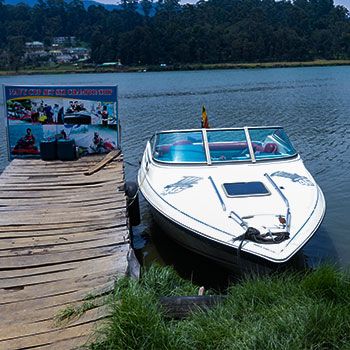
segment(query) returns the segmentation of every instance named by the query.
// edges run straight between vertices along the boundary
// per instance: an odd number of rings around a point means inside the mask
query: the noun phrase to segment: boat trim
[[[252,143],[250,136],[249,131],[247,126],[243,127],[245,135],[247,142],[249,151],[252,164],[256,162],[256,160],[253,148]]]
[[[211,157],[210,153],[208,140],[207,133],[206,129],[202,129],[202,134],[204,146],[206,156],[207,160],[207,165],[211,165],[212,164]]]
[[[269,174],[265,173],[264,175],[269,181],[274,188],[278,193],[285,203],[286,207],[287,207],[286,218],[286,228],[289,233],[290,230],[291,215],[289,202],[288,200],[285,196],[281,190],[278,186],[270,176]],[[317,203],[318,201],[318,197],[316,202]]]
[[[217,186],[216,186],[214,181],[210,175],[208,178],[210,181],[220,202],[222,207],[223,211],[226,211],[226,206],[218,190]]]
[[[191,129],[182,129],[164,130],[156,132],[156,134],[162,133],[166,133],[185,132],[190,132],[201,131],[204,129],[200,128],[195,128]],[[282,129],[284,128],[281,126],[277,126],[271,125],[273,126],[245,126],[249,129],[267,129],[271,128]],[[244,128],[242,127],[229,127],[227,128],[210,128],[211,131],[222,130],[241,130]]]

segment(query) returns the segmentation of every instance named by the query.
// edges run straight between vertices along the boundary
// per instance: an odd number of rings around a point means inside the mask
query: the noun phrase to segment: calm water
[[[138,161],[141,157],[146,141],[156,130],[199,127],[201,107],[203,103],[207,108],[211,125],[217,127],[253,125],[280,125],[284,126],[296,148],[300,151],[306,165],[324,191],[327,203],[327,212],[324,222],[318,232],[304,249],[305,254],[313,264],[325,259],[335,260],[345,267],[350,265],[350,214],[350,114],[350,67],[317,67],[305,68],[218,71],[174,72],[119,74],[90,74],[2,77],[0,83],[25,84],[119,84],[119,112],[122,126],[123,148],[126,163],[126,175],[128,180],[135,180]],[[185,258],[186,253],[169,247],[172,243],[159,238],[159,233],[152,223],[147,206],[142,202],[143,224],[135,230],[137,234],[146,235],[154,231],[153,239],[157,244],[157,249],[167,262],[177,264],[180,269],[191,271],[190,266],[196,265],[199,269],[207,263],[199,259]],[[160,259],[153,245],[148,245],[144,252],[144,260]],[[0,145],[0,168],[5,165],[6,141]],[[0,129],[1,140],[5,140],[3,124]],[[136,244],[142,244],[142,239],[137,239]]]

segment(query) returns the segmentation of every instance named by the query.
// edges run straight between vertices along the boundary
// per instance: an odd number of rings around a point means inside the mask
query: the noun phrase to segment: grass
[[[65,64],[53,66],[33,67],[20,67],[17,71],[7,70],[0,70],[0,76],[17,75],[48,74],[88,73],[105,73],[128,72],[159,71],[175,71],[198,70],[229,69],[243,69],[266,68],[308,67],[315,66],[331,66],[350,65],[350,60],[345,59],[333,60],[318,59],[320,60],[306,61],[298,61],[264,62],[242,63],[225,63],[207,64],[203,63],[189,64],[181,64],[169,65],[166,67],[160,67],[159,65],[139,66],[105,67],[83,67],[75,66],[72,64]]]
[[[91,295],[87,295],[84,299],[83,303],[82,303],[78,305],[70,305],[65,308],[60,310],[55,316],[54,318],[54,322],[56,326],[61,326],[69,322],[74,319],[78,319],[80,317],[86,312],[100,305],[95,299],[95,297]]]
[[[257,278],[250,278],[230,287],[226,301],[212,309],[207,311],[197,311],[186,319],[178,321],[166,319],[158,302],[159,297],[174,295],[196,295],[199,288],[179,278],[171,268],[152,266],[143,276],[140,282],[125,278],[120,279],[117,283],[111,303],[112,315],[98,335],[95,343],[90,348],[95,350],[108,349],[155,349],[179,350],[206,349],[230,350],[273,349],[310,349],[314,350],[329,349],[350,349],[350,275],[344,272],[340,272],[332,266],[324,266],[312,272],[301,274],[287,274]]]

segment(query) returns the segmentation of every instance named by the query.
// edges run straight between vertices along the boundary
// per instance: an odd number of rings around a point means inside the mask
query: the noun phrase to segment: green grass
[[[91,345],[91,349],[138,349],[198,350],[213,349],[221,350],[282,349],[350,349],[350,275],[344,272],[340,272],[332,266],[324,266],[312,272],[301,274],[286,274],[266,277],[250,278],[230,287],[226,301],[207,311],[197,311],[184,320],[176,321],[165,318],[158,301],[160,296],[181,295],[196,295],[199,288],[179,278],[171,268],[152,266],[143,276],[140,282],[125,278],[120,279],[117,283],[111,303],[112,315],[98,335],[96,342]]]
[[[95,297],[91,295],[87,295],[84,299],[83,303],[82,303],[78,305],[70,305],[58,311],[54,318],[54,323],[56,326],[60,326],[64,325],[68,323],[72,320],[74,319],[78,319],[80,317],[86,312],[100,305],[101,303],[100,301],[99,303],[94,299]]]
[[[0,76],[17,75],[50,74],[88,73],[105,73],[128,72],[141,72],[145,70],[150,71],[175,71],[198,70],[229,69],[243,69],[266,68],[284,68],[301,67],[324,66],[335,66],[350,65],[350,60],[346,59],[332,60],[318,59],[320,60],[306,61],[289,61],[273,62],[233,63],[206,63],[184,64],[183,63],[161,67],[158,65],[129,66],[117,67],[83,67],[75,66],[72,64],[65,64],[53,66],[31,67],[20,67],[17,71],[0,69]]]

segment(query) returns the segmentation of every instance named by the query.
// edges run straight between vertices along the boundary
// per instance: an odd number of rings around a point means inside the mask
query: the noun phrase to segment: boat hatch
[[[254,196],[260,196],[269,195],[270,193],[269,191],[262,182],[238,182],[234,183],[224,183],[223,186],[225,193],[228,197],[233,197]]]

